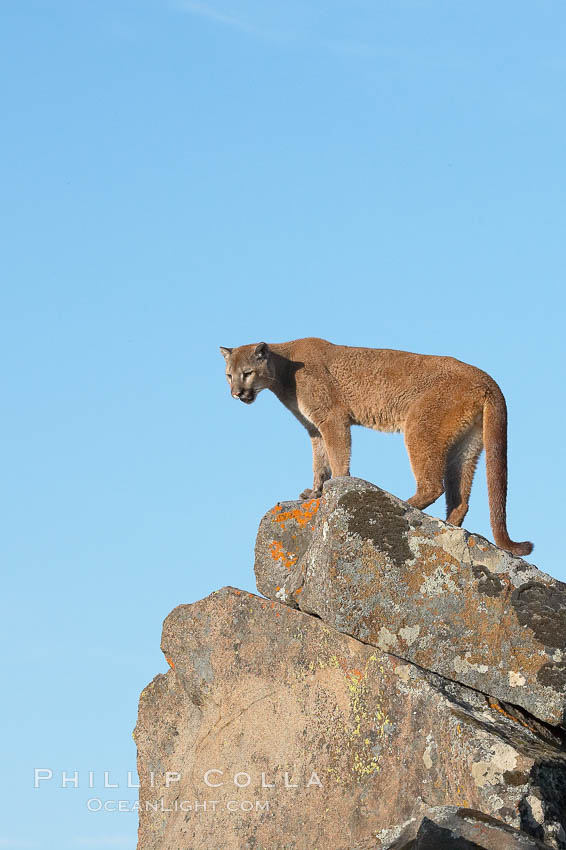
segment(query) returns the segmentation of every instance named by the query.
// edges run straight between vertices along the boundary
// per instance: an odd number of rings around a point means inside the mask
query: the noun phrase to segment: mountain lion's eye
[[[244,371],[243,374],[243,378],[248,378],[253,373],[250,371]]]
[[[227,374],[226,376],[228,380],[231,380],[232,379],[232,375],[231,374]]]

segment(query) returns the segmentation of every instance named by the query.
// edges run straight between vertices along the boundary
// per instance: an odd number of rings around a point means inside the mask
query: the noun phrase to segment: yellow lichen
[[[344,732],[356,745],[350,769],[360,780],[380,770],[378,755],[373,752],[371,739],[367,736],[368,728],[377,733],[379,737],[383,737],[385,728],[389,722],[388,716],[379,706],[370,714],[368,710],[367,692],[368,688],[368,672],[371,664],[377,661],[377,656],[374,654],[368,657],[363,672],[357,668],[348,669],[345,660],[332,655],[325,664],[317,659],[319,666],[338,667],[343,670],[350,703],[350,722],[344,726]],[[365,734],[361,742],[362,728]]]

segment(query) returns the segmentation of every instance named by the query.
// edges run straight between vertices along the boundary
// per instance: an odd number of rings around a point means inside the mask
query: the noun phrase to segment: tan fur
[[[485,444],[491,526],[496,544],[519,556],[529,554],[533,548],[530,542],[512,542],[506,529],[507,463],[507,416],[505,400],[499,386],[486,372],[450,357],[425,355],[395,350],[346,347],[315,338],[307,338],[269,346],[264,343],[220,349],[226,361],[226,373],[233,396],[248,404],[253,402],[261,389],[269,388],[306,428],[312,441],[314,478],[312,488],[302,492],[301,499],[320,495],[324,481],[331,477],[350,475],[350,426],[359,424],[379,431],[403,431],[417,489],[409,504],[424,510],[445,492],[448,522],[460,526],[466,514],[474,473],[480,453]]]

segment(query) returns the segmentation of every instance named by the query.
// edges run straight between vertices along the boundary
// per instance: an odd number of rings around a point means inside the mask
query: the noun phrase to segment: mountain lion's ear
[[[229,359],[228,358],[231,354],[233,349],[229,348],[220,346],[220,351],[225,360]]]
[[[268,344],[264,342],[260,342],[255,348],[255,355],[257,360],[266,360],[269,353],[269,348]]]

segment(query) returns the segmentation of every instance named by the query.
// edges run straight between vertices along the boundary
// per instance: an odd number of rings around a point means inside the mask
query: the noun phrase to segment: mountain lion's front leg
[[[309,430],[309,435],[311,439],[313,455],[313,484],[312,489],[306,489],[301,493],[299,498],[304,499],[318,498],[321,495],[323,483],[331,477],[331,470],[329,461],[321,434],[315,430]]]
[[[349,471],[351,448],[350,422],[347,416],[336,413],[318,427],[323,439],[326,452],[330,465],[332,477],[349,476]]]

